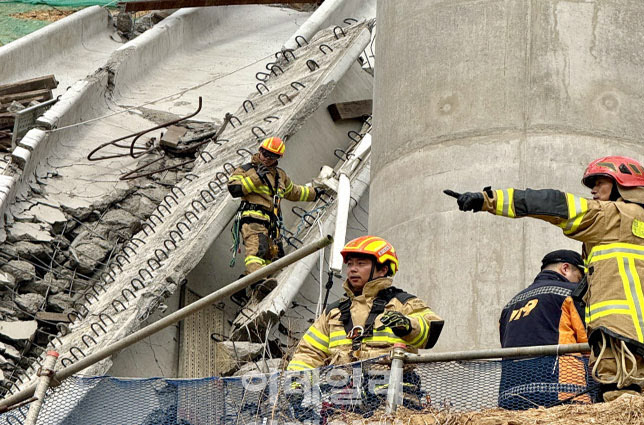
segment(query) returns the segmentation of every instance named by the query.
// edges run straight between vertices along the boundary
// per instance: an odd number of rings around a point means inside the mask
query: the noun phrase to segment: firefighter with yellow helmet
[[[316,200],[324,193],[323,189],[294,184],[285,172],[277,166],[285,151],[285,143],[278,137],[268,137],[261,143],[258,153],[253,155],[250,162],[235,169],[228,181],[228,189],[233,198],[241,198],[242,202],[238,214],[241,237],[245,248],[245,274],[251,273],[283,255],[283,247],[278,243],[281,218],[280,202],[284,198],[291,201],[309,202]],[[244,289],[231,297],[237,304],[244,305],[248,300]],[[254,286],[261,285],[261,281]]]
[[[404,343],[412,353],[421,348],[430,348],[434,346],[445,322],[420,299],[393,286],[392,278],[398,270],[399,262],[394,248],[388,241],[376,236],[363,236],[348,242],[341,252],[347,268],[347,278],[343,286],[346,296],[326,308],[304,335],[286,370],[299,371],[329,365],[347,364],[353,361],[381,356],[390,353],[395,343]]]
[[[459,208],[463,211],[486,211],[493,214],[512,218],[534,217],[561,227],[567,237],[583,242],[583,252],[587,270],[587,289],[584,296],[587,333],[592,348],[590,362],[593,377],[602,384],[600,390],[604,400],[611,400],[625,392],[640,393],[644,380],[644,268],[644,168],[636,159],[620,156],[610,156],[594,160],[586,169],[581,183],[591,189],[592,200],[552,189],[532,190],[503,189],[492,191],[489,187],[480,192],[468,192],[461,194],[446,189],[446,194],[457,198]]]

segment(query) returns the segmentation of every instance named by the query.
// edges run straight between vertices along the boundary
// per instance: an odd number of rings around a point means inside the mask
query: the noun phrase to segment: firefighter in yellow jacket
[[[593,377],[602,384],[603,400],[611,400],[625,392],[640,393],[644,378],[644,292],[642,286],[644,274],[644,169],[638,161],[627,157],[609,156],[592,162],[585,171],[582,183],[591,189],[592,200],[551,189],[535,190],[520,190],[512,189],[492,190],[488,187],[481,192],[469,192],[461,194],[448,190],[444,193],[457,198],[459,207],[463,211],[487,211],[493,214],[513,218],[528,216],[544,220],[561,227],[567,237],[583,242],[583,252],[587,268],[587,290],[584,296],[586,323],[589,342],[592,348],[590,361]]]
[[[258,153],[252,156],[251,162],[238,167],[232,174],[228,182],[228,190],[234,198],[242,197],[242,203],[239,211],[240,217],[240,230],[245,250],[245,264],[246,274],[251,273],[283,255],[283,247],[278,243],[281,218],[280,202],[283,198],[293,201],[302,201],[307,202],[316,200],[324,192],[322,189],[294,184],[284,171],[277,166],[279,160],[285,153],[285,143],[278,137],[268,137],[261,143]],[[245,290],[239,292],[232,297],[235,302],[243,306],[247,300]]]
[[[303,336],[286,370],[299,371],[329,365],[345,364],[358,360],[371,358],[390,353],[395,343],[403,343],[413,352],[420,348],[430,348],[434,346],[445,322],[420,299],[392,286],[392,278],[398,270],[399,261],[392,245],[384,239],[373,236],[363,236],[348,243],[341,252],[347,267],[347,278],[343,286],[347,296],[328,306]]]

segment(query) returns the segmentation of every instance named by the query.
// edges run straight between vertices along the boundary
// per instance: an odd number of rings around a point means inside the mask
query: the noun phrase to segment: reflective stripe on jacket
[[[644,276],[644,208],[634,203],[624,202],[621,198],[614,202],[590,200],[552,189],[534,190],[504,189],[493,191],[491,196],[484,192],[484,202],[483,209],[493,214],[514,218],[528,216],[545,220],[562,228],[565,235],[573,239],[583,242],[583,250],[588,268],[588,290],[584,299],[586,306],[585,314],[589,340],[593,341],[595,330],[601,329],[610,335],[624,340],[644,349],[644,297],[641,280]]]
[[[273,193],[269,185],[265,184],[257,173],[255,167],[260,161],[256,153],[252,158],[251,163],[237,168],[230,177],[228,183],[228,189],[234,197],[241,195],[242,199],[250,203],[259,205],[263,207],[268,211],[272,211],[273,207]],[[284,171],[278,167],[272,167],[270,173],[265,177],[275,190],[276,173],[279,173],[277,193],[279,198],[283,198],[293,201],[313,201],[315,198],[315,190],[311,187],[298,185],[294,184]],[[257,219],[270,221],[270,217],[264,211],[256,210],[243,211],[243,217],[250,217]]]
[[[397,337],[389,327],[381,331],[375,330],[381,326],[380,315],[375,319],[373,336],[364,338],[358,351],[352,353],[352,340],[348,339],[344,326],[340,318],[341,312],[339,308],[333,308],[322,313],[308,330],[300,341],[287,370],[301,370],[315,368],[331,364],[345,364],[360,359],[374,358],[389,353],[395,343],[405,343],[409,351],[414,352],[419,348],[424,348],[429,340],[435,341],[442,328],[443,320],[436,314],[421,300],[415,297],[402,304],[397,298],[391,299],[385,307],[385,311],[398,311],[410,318],[412,329],[410,334],[402,338]],[[361,295],[355,296],[345,280],[343,287],[352,302],[350,311],[354,326],[364,326],[376,296],[382,290],[391,286],[393,281],[389,278],[381,278],[368,282],[365,286]]]

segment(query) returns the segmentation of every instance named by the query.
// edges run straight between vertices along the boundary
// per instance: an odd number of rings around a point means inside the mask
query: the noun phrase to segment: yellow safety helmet
[[[398,271],[399,263],[394,247],[389,242],[382,238],[375,236],[362,236],[347,243],[341,252],[345,264],[347,261],[347,257],[353,254],[365,255],[374,257],[376,262],[380,264],[387,264],[389,267],[390,275],[393,276]]]
[[[260,149],[264,149],[269,152],[282,157],[285,151],[285,145],[281,138],[277,137],[270,137],[263,140],[260,146]]]

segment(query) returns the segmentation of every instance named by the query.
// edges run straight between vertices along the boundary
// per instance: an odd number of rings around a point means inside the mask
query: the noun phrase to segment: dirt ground
[[[65,17],[70,15],[79,9],[53,9],[41,9],[28,11],[20,13],[11,14],[10,16],[17,19],[26,19],[43,21],[54,22],[59,20]]]
[[[334,416],[329,425],[374,425],[378,424],[407,425],[585,425],[589,424],[606,425],[619,425],[644,424],[644,397],[625,395],[609,403],[600,403],[589,405],[572,405],[560,406],[548,409],[541,408],[522,411],[511,411],[500,409],[492,409],[479,412],[465,413],[460,413],[443,410],[432,410],[420,412],[400,408],[394,417],[378,413],[367,419],[351,414]]]

